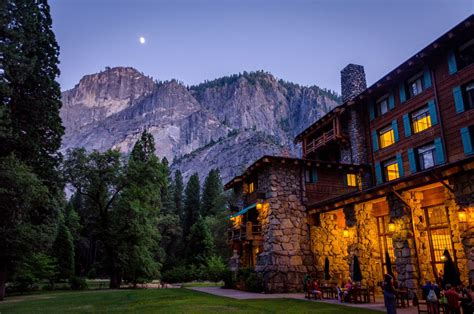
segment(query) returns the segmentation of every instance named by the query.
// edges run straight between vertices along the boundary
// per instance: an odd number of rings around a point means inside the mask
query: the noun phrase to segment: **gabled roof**
[[[295,137],[294,143],[297,143],[301,141],[304,136],[311,133],[321,125],[319,121],[324,119],[328,116],[333,115],[337,110],[341,110],[348,106],[353,105],[370,97],[377,89],[393,85],[397,80],[404,77],[410,72],[419,67],[424,65],[428,59],[438,54],[457,38],[461,34],[472,32],[474,32],[474,14],[471,15],[438,38],[394,69],[355,97],[351,100],[345,102],[334,108]]]
[[[265,155],[256,161],[245,170],[242,175],[235,177],[225,184],[224,188],[227,190],[240,183],[246,178],[250,177],[256,173],[264,166],[268,165],[275,162],[278,162],[282,164],[291,164],[304,166],[304,165],[308,166],[323,167],[329,168],[349,170],[351,171],[370,168],[370,165],[360,164],[350,164],[331,162],[322,161],[306,159],[291,157],[277,156]]]

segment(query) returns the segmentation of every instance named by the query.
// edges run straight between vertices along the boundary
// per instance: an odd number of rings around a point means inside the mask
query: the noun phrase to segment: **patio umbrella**
[[[390,276],[394,277],[392,269],[392,264],[389,253],[387,250],[385,253],[386,266],[387,270],[387,274],[392,275]]]
[[[453,286],[458,286],[461,284],[460,275],[458,270],[452,259],[448,250],[446,249],[443,254],[445,258],[444,265],[444,277],[442,282],[443,288],[444,286],[445,288],[446,284],[450,284]]]
[[[359,262],[357,256],[354,256],[353,267],[353,279],[355,282],[359,282],[363,280]]]
[[[328,257],[325,258],[324,273],[324,278],[325,280],[329,280],[331,277],[330,278],[329,267],[329,261]]]

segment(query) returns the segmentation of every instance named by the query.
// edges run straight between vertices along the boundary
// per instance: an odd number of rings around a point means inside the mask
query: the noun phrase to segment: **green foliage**
[[[57,235],[53,246],[52,255],[56,258],[58,270],[58,274],[57,279],[68,279],[73,276],[75,267],[74,253],[74,247],[73,238],[69,229],[62,218],[59,224]]]
[[[13,278],[13,283],[16,290],[21,291],[25,291],[30,290],[35,288],[34,286],[41,282],[43,280],[47,280],[53,282],[57,274],[56,261],[49,256],[43,253],[34,253],[24,257],[17,267],[16,274]]]
[[[88,287],[86,280],[82,277],[75,276],[71,277],[69,281],[70,285],[70,288],[73,290],[86,290]]]
[[[176,170],[175,173],[173,185],[173,189],[174,199],[175,209],[177,214],[180,218],[183,223],[184,221],[184,215],[183,196],[184,186],[181,172],[178,170]]]
[[[241,268],[238,272],[237,277],[237,281],[243,284],[244,290],[254,292],[260,292],[264,291],[264,283],[262,274],[260,273],[255,272],[254,269],[250,268]]]
[[[225,199],[223,195],[223,188],[220,176],[219,169],[212,169],[209,173],[204,182],[203,192],[202,195],[201,212],[203,216],[215,215],[225,210]]]
[[[212,235],[205,221],[200,215],[197,221],[192,227],[189,235],[187,239],[187,248],[185,254],[188,264],[201,264],[205,262],[208,257],[212,254],[214,247]]]
[[[235,289],[236,287],[236,277],[235,273],[228,269],[224,269],[226,270],[222,273],[222,280],[224,281],[224,285],[223,288],[228,289]]]
[[[183,233],[183,238],[186,239],[190,232],[191,228],[197,221],[200,214],[200,188],[199,177],[197,173],[194,173],[190,178],[187,184],[185,192],[184,210]]]
[[[213,256],[208,257],[206,260],[206,264],[207,268],[206,270],[208,279],[211,281],[217,282],[218,281],[223,280],[227,267],[220,256],[213,255]]]

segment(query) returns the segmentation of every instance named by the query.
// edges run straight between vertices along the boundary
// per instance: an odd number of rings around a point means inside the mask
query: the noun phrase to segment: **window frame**
[[[414,75],[407,80],[406,79],[405,87],[408,93],[407,94],[407,100],[417,96],[418,95],[420,95],[425,89],[425,87],[423,77],[423,73],[422,71]],[[412,84],[417,81],[420,81],[420,85],[421,89],[418,93],[415,94],[413,93]]]
[[[472,62],[467,64],[463,61],[466,61],[462,58],[463,52],[463,50],[467,50],[467,48],[472,47],[471,49],[474,49],[474,39],[471,39],[465,42],[456,49],[455,57],[458,68],[458,70],[460,70],[470,65],[474,64],[474,55],[472,58]]]
[[[431,113],[430,115],[429,105],[425,105],[410,113],[410,126],[412,130],[413,134],[417,134],[429,129],[433,126],[431,119]],[[423,129],[419,130],[419,126],[414,122],[421,120],[426,117],[428,117],[429,125],[429,126]],[[421,116],[424,115],[422,118],[416,120],[414,119]]]
[[[418,168],[422,171],[425,170],[429,169],[435,166],[436,166],[436,156],[435,158],[436,151],[436,147],[434,143],[435,142],[430,142],[416,149],[416,160]],[[429,153],[427,152],[431,152],[432,164],[432,166],[428,167],[425,166],[424,157],[423,159],[424,154]],[[423,152],[419,151],[421,150],[425,150]]]
[[[251,194],[255,192],[256,188],[256,186],[255,181],[252,181],[248,183],[248,194]]]
[[[384,182],[388,182],[393,181],[400,178],[401,177],[400,172],[399,166],[397,158],[392,158],[383,162],[382,166],[383,168],[383,176]],[[389,172],[388,167],[392,165],[395,165],[397,170],[397,177],[392,179],[389,179]]]
[[[392,125],[390,124],[378,130],[377,135],[378,135],[377,138],[379,143],[380,149],[383,149],[392,146],[394,143],[395,145],[395,130],[394,130]],[[387,133],[391,132],[391,141],[393,141],[389,144],[384,146],[384,145],[382,144],[386,142],[382,140],[383,135],[387,134]]]
[[[474,109],[474,80],[472,80],[461,86],[461,91],[464,105],[464,109],[465,111],[469,110]],[[470,90],[472,90],[472,96],[468,98],[467,86],[472,85]]]
[[[376,106],[377,114],[379,117],[386,114],[390,111],[389,102],[389,96],[387,95],[385,95],[376,100]],[[386,112],[382,112],[381,108],[382,103],[385,103],[386,108]]]
[[[358,187],[358,175],[355,173],[346,173],[346,185],[349,187]]]

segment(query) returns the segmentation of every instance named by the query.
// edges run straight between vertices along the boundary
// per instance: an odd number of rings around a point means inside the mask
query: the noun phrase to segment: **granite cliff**
[[[63,106],[61,114],[66,131],[63,141],[63,150],[75,147],[84,147],[89,150],[97,149],[102,151],[114,147],[125,153],[130,151],[143,129],[148,129],[156,139],[156,154],[171,161],[174,169],[180,168],[185,178],[197,171],[202,179],[211,168],[219,168],[225,182],[239,173],[253,161],[266,154],[298,156],[298,150],[293,144],[294,136],[336,105],[340,98],[333,93],[315,86],[307,87],[278,80],[270,74],[261,71],[228,76],[194,86],[188,87],[175,80],[158,82],[130,67],[105,68],[101,73],[84,76],[76,86],[62,94]]]

